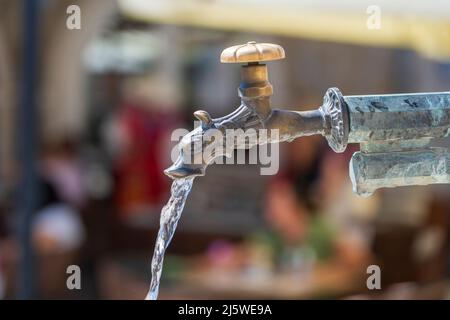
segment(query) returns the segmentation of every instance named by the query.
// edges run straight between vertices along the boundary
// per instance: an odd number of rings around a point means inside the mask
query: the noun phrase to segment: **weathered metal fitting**
[[[349,111],[350,126],[349,143],[377,142],[382,141],[403,140],[415,140],[423,138],[439,138],[447,136],[450,128],[450,93],[446,92],[438,92],[434,93],[425,93],[378,95],[345,96],[345,101]]]
[[[450,154],[446,148],[426,148],[421,149],[406,151],[369,153],[359,152],[354,153],[349,164],[349,170],[354,192],[363,196],[368,196],[380,188],[391,188],[400,186],[438,184],[450,182]]]
[[[411,140],[394,140],[378,141],[360,142],[360,151],[364,153],[394,152],[399,151],[408,151],[418,149],[424,149],[430,146],[432,138],[426,137],[428,138],[423,138]]]
[[[225,49],[222,53],[220,59],[222,63],[247,63],[265,61],[270,61],[277,60],[285,58],[285,53],[284,49],[280,46],[276,44],[266,43],[257,43],[254,41],[250,41],[245,44],[233,46]]]
[[[264,83],[268,82],[268,76],[267,65],[263,64],[250,64],[248,65],[243,65],[241,68],[241,83],[252,84]]]
[[[268,75],[267,66],[264,64],[252,64],[248,65],[242,66],[241,71],[241,82],[238,91],[239,96],[244,99],[250,99],[264,97],[268,97],[273,95],[273,88],[268,79]]]
[[[259,87],[249,87],[245,88],[241,87],[238,88],[238,92],[239,96],[243,99],[253,99],[263,97],[268,97],[273,95],[273,89],[272,84],[268,83],[263,86]]]
[[[326,122],[327,122],[325,136],[329,145],[335,152],[340,153],[344,152],[347,146],[349,130],[349,121],[348,110],[344,99],[338,88],[331,88],[326,91],[323,104],[319,109],[324,115]]]

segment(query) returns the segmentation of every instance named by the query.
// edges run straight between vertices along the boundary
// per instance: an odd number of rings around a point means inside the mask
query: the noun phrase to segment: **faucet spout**
[[[350,175],[354,191],[360,195],[369,195],[379,188],[413,185],[421,185],[450,182],[449,167],[450,152],[446,149],[431,147],[431,139],[447,137],[450,132],[450,92],[381,95],[343,96],[337,88],[329,88],[324,97],[323,105],[316,110],[299,112],[271,108],[270,97],[273,93],[273,88],[268,79],[267,66],[259,62],[284,59],[284,51],[279,45],[250,42],[249,43],[228,48],[222,52],[221,61],[225,63],[248,63],[241,68],[241,81],[238,91],[242,103],[235,111],[224,117],[212,119],[206,111],[198,111],[193,114],[201,121],[201,125],[182,138],[179,144],[179,155],[175,163],[164,172],[174,179],[204,175],[207,166],[215,159],[224,155],[229,157],[235,149],[251,148],[252,146],[293,140],[299,137],[319,134],[324,136],[332,150],[336,152],[344,152],[348,143],[360,143],[360,151],[354,153],[350,162]]]
[[[254,146],[270,143],[289,142],[299,137],[319,134],[326,137],[331,147],[337,152],[345,151],[346,141],[344,135],[347,131],[344,126],[345,118],[343,110],[344,106],[336,102],[330,103],[330,96],[340,94],[337,89],[329,89],[325,96],[324,103],[319,109],[301,112],[278,109],[270,109],[270,102],[268,97],[255,99],[242,99],[241,105],[234,111],[226,116],[213,120],[206,111],[197,111],[193,114],[202,124],[182,138],[178,145],[180,155],[173,165],[164,171],[166,175],[174,179],[188,177],[203,176],[208,165],[215,159],[222,156],[231,156],[235,149],[248,149]]]
[[[174,164],[168,168],[164,170],[164,173],[168,176],[173,179],[177,179],[190,177],[203,176],[205,173],[206,166],[191,165],[183,163],[183,160],[181,156],[180,156]]]
[[[248,63],[241,67],[241,82],[238,89],[238,93],[241,99],[241,104],[235,111],[223,117],[214,119],[205,111],[197,111],[193,114],[202,124],[182,138],[178,145],[179,149],[179,157],[171,167],[165,170],[165,174],[174,179],[193,176],[201,176],[205,174],[206,167],[216,158],[224,156],[231,156],[235,149],[248,149],[256,145],[294,140],[299,137],[320,134],[326,137],[331,148],[337,152],[342,152],[346,149],[348,130],[348,120],[345,103],[341,94],[338,89],[334,88],[328,90],[324,98],[324,104],[317,110],[299,112],[271,108],[270,98],[273,93],[273,88],[269,81],[268,76],[267,65],[259,62],[283,59],[285,55],[283,48],[277,45],[250,42],[245,45],[234,46],[224,50],[221,56],[221,61],[225,63]]]
[[[242,143],[241,134],[245,134],[248,129],[255,129],[256,135],[258,129],[265,128],[265,119],[261,119],[256,110],[243,103],[235,111],[221,118],[212,119],[206,111],[195,111],[194,116],[201,121],[200,125],[182,138],[178,145],[179,155],[177,159],[173,165],[164,171],[166,175],[174,179],[179,178],[201,176],[205,174],[206,167],[216,158],[224,156],[231,156],[234,149],[245,147],[249,148],[257,143]],[[252,142],[256,139],[250,139]]]

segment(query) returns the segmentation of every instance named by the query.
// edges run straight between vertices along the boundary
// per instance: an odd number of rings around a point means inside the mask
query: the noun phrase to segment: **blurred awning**
[[[450,61],[450,0],[444,0],[368,0],[119,0],[119,6],[123,14],[131,19],[156,23],[203,27],[231,31],[244,31],[288,36],[318,40],[377,46],[414,49],[431,58]],[[379,28],[374,25],[377,17],[381,18]]]

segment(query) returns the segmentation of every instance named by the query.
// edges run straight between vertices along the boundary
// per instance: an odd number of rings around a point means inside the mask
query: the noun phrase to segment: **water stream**
[[[146,297],[146,300],[156,300],[158,296],[160,280],[162,271],[164,256],[166,250],[175,232],[178,222],[180,218],[187,198],[192,187],[194,178],[192,177],[174,179],[171,188],[171,197],[161,211],[160,222],[160,226],[151,263],[151,282],[149,291]]]

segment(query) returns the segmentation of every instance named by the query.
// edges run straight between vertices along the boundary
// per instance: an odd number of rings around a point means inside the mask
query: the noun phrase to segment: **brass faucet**
[[[178,146],[180,154],[177,161],[164,172],[172,178],[179,178],[204,175],[206,168],[215,158],[225,155],[229,156],[234,149],[249,148],[257,144],[274,143],[293,140],[299,137],[320,134],[326,138],[329,145],[335,152],[344,152],[348,143],[360,143],[361,150],[353,155],[350,165],[350,175],[354,191],[361,195],[371,195],[377,188],[438,183],[450,183],[450,155],[446,149],[429,147],[432,138],[448,136],[450,129],[450,93],[399,94],[395,95],[343,96],[337,88],[329,88],[325,94],[322,106],[315,110],[299,112],[271,108],[270,98],[273,94],[273,88],[269,81],[266,62],[285,58],[284,48],[276,44],[250,42],[227,48],[221,54],[221,63],[242,63],[241,72],[241,81],[238,91],[241,101],[240,106],[233,112],[221,118],[212,119],[206,111],[195,111],[194,116],[201,121],[201,125],[182,138]],[[229,129],[240,129],[242,133],[249,129],[253,129],[258,139],[243,140],[229,139],[227,133]],[[223,152],[216,152],[206,156],[202,151],[210,146],[224,146]],[[267,129],[269,134],[261,140],[260,129]],[[210,132],[218,131],[223,134],[211,139]],[[276,128],[276,135],[270,134]]]

